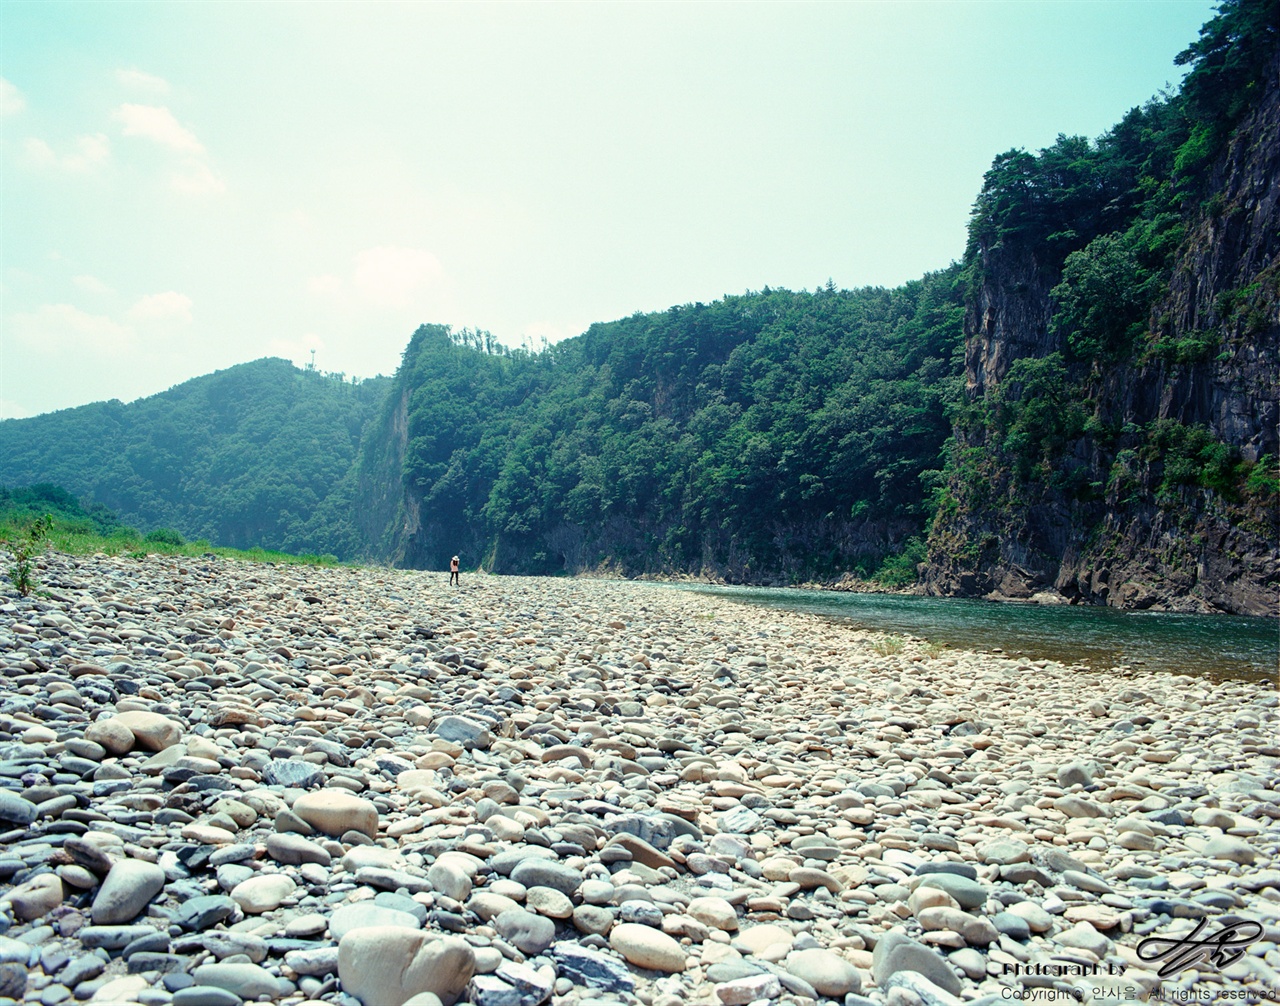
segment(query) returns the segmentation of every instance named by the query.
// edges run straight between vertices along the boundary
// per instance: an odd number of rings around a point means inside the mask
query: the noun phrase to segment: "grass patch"
[[[877,639],[872,645],[872,649],[879,655],[888,656],[901,654],[905,650],[906,642],[902,637],[890,634]]]
[[[151,555],[198,558],[207,556],[267,563],[333,567],[345,565],[332,555],[295,555],[256,547],[246,550],[214,546],[205,540],[186,542],[175,531],[144,536],[132,528],[119,528],[108,534],[101,533],[88,521],[64,518],[54,515],[42,540],[48,548],[73,555],[102,553],[111,556],[125,556],[141,559]],[[14,542],[24,540],[36,519],[28,513],[0,513],[0,542]]]

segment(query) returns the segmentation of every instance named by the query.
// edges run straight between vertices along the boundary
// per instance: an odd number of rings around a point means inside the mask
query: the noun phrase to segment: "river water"
[[[948,647],[1049,659],[1101,669],[1125,665],[1142,670],[1256,680],[1275,680],[1280,659],[1280,619],[1253,617],[1122,611],[1110,608],[1060,605],[1050,606],[957,599],[780,588],[730,587],[674,583],[677,588],[709,593],[736,601],[829,616],[856,627],[920,638]]]

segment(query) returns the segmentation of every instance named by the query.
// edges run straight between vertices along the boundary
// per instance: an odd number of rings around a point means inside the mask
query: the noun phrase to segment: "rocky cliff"
[[[1280,373],[1280,60],[1271,60],[1263,97],[1239,125],[1209,175],[1209,199],[1195,199],[1183,213],[1184,236],[1150,316],[1142,346],[1127,358],[1067,366],[1089,418],[1055,453],[1050,477],[1019,477],[1008,441],[997,436],[991,420],[958,424],[948,504],[941,508],[932,530],[923,587],[930,594],[1067,601],[1127,607],[1265,614],[1279,611],[1280,570],[1273,472],[1277,454],[1277,395]],[[966,387],[972,408],[999,409],[1009,368],[1020,359],[1048,360],[1055,353],[1071,361],[1071,349],[1051,323],[1061,268],[1036,242],[1002,237],[976,241],[969,254],[980,284],[971,292],[966,317]]]

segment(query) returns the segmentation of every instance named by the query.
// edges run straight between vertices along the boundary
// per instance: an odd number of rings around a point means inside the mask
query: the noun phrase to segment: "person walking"
[[[450,561],[450,585],[460,586],[460,581],[459,577],[460,565],[459,557],[455,554]]]

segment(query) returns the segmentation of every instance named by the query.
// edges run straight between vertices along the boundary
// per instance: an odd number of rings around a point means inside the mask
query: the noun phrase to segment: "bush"
[[[884,586],[893,588],[904,587],[915,583],[917,578],[917,565],[925,560],[927,550],[922,538],[914,537],[907,540],[901,553],[887,557],[871,578]]]
[[[186,544],[186,540],[179,532],[164,528],[159,528],[148,533],[144,539],[147,543],[167,545],[179,547]]]
[[[53,516],[47,514],[34,520],[12,539],[5,542],[12,554],[12,562],[7,573],[9,579],[22,597],[30,596],[36,585],[34,574],[35,558],[44,552],[53,520]]]

